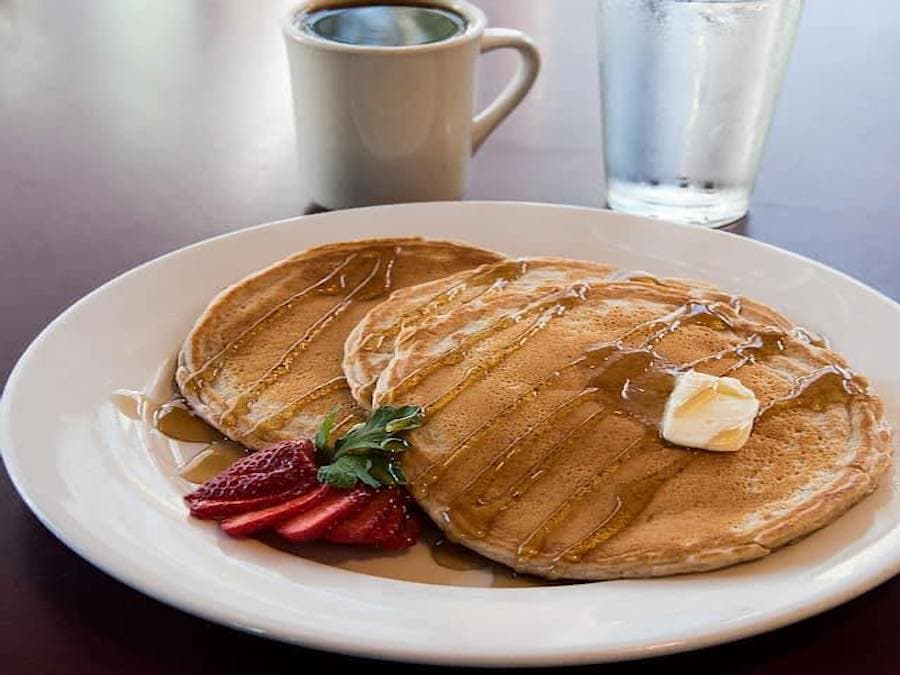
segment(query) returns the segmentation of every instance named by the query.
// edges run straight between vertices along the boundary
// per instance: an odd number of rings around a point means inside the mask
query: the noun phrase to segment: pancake
[[[653,576],[708,570],[760,557],[827,524],[876,487],[877,480],[890,463],[890,437],[881,402],[869,391],[867,379],[852,373],[840,356],[765,305],[703,287],[643,278],[589,285],[578,283],[543,296],[522,297],[519,308],[485,297],[445,314],[407,339],[401,334],[393,357],[378,379],[374,404],[423,404],[427,423],[410,434],[411,446],[402,464],[413,496],[450,539],[521,572],[553,578],[600,579]],[[761,411],[747,445],[736,453],[713,453],[666,444],[659,437],[658,424],[677,371],[690,369],[738,378],[758,396]]]
[[[363,407],[370,410],[372,394],[378,377],[393,355],[396,342],[401,332],[409,339],[422,327],[437,317],[480,299],[527,294],[537,294],[581,280],[587,282],[604,280],[615,271],[613,267],[596,263],[546,257],[511,259],[489,264],[419,285],[395,291],[386,301],[375,307],[360,321],[348,337],[345,345],[343,367],[353,397]]]
[[[415,238],[365,240],[325,245],[294,255],[234,284],[215,297],[189,333],[179,356],[175,379],[188,404],[202,418],[228,436],[254,450],[274,441],[314,435],[323,417],[336,406],[340,410],[338,431],[364,417],[352,399],[340,367],[345,339],[359,319],[396,289],[440,278],[502,258],[499,254],[464,244]]]

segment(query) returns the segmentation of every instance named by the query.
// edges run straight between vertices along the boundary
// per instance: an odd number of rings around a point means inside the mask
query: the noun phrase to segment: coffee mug
[[[406,1],[402,5],[435,9],[461,18],[459,31],[447,38],[420,44],[389,46],[343,42],[321,36],[303,27],[313,13],[368,5],[357,0],[310,0],[295,7],[285,20],[284,29],[293,90],[297,143],[301,172],[310,197],[321,206],[334,209],[397,202],[453,200],[461,198],[465,188],[469,159],[499,123],[521,102],[533,84],[540,67],[540,55],[531,38],[516,30],[486,27],[486,17],[479,8],[462,0]],[[518,71],[497,98],[473,119],[475,70],[478,54],[503,48],[513,48],[522,56]]]

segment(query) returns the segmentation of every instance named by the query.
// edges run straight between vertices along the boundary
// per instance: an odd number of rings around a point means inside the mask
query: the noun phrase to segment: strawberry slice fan
[[[330,445],[327,438],[333,421],[326,417],[315,443],[308,439],[280,442],[242,459],[186,496],[191,515],[197,518],[217,520],[224,533],[234,537],[245,537],[270,529],[291,542],[325,541],[395,550],[411,547],[418,539],[423,524],[413,501],[402,485],[403,481],[396,456],[408,446],[398,433],[421,425],[421,408],[381,408],[364,423]]]

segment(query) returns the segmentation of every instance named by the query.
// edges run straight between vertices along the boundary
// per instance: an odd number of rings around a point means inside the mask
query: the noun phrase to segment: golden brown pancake
[[[417,331],[438,317],[455,309],[485,298],[494,300],[499,296],[540,295],[578,281],[588,283],[602,281],[615,271],[613,267],[598,263],[547,257],[510,259],[485,265],[444,278],[395,291],[388,299],[368,312],[349,335],[345,345],[343,368],[354,399],[364,408],[371,408],[371,399],[378,376],[391,359],[397,339],[401,333],[411,340]]]
[[[413,495],[448,537],[516,570],[553,578],[598,579],[653,576],[713,569],[760,557],[832,521],[872,489],[890,461],[890,436],[881,405],[863,377],[850,373],[844,359],[764,305],[702,287],[641,278],[591,285],[579,284],[542,296],[523,296],[517,309],[485,297],[449,312],[398,343],[394,356],[378,380],[374,404],[424,404],[427,423],[411,434],[412,447],[402,462]],[[713,453],[670,445],[659,439],[658,424],[677,372],[689,369],[739,378],[760,400],[761,410],[748,443],[736,453]]]
[[[502,258],[499,254],[463,244],[414,238],[397,238],[328,244],[294,255],[236,283],[218,295],[199,318],[181,350],[175,379],[189,405],[205,420],[231,438],[255,449],[274,441],[313,435],[329,409],[339,408],[339,427],[358,421],[363,414],[354,403],[341,370],[344,340],[360,318],[395,289],[437,279]]]

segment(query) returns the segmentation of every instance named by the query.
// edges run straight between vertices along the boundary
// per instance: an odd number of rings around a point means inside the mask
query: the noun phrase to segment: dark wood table
[[[138,263],[178,247],[236,228],[303,213],[310,207],[296,169],[287,71],[278,24],[287,2],[234,0],[0,0],[0,382],[4,382],[17,357],[43,326],[80,295]],[[811,256],[859,278],[894,298],[900,298],[900,244],[894,200],[898,190],[900,147],[900,5],[893,0],[815,0],[807,5],[748,220],[737,228],[745,234]],[[35,520],[0,471],[0,669],[4,673],[248,673],[276,667],[282,658],[297,665],[412,671],[414,666],[388,666],[273,643],[204,622],[158,603],[107,577],[64,547]],[[601,206],[602,169],[593,0],[481,0],[493,24],[519,28],[532,33],[544,53],[545,67],[530,97],[484,146],[474,162],[469,198],[538,201]],[[748,640],[695,653],[604,668],[603,672],[642,672],[682,668],[741,673],[895,673],[900,671],[900,582],[896,578],[850,603],[794,626]],[[513,56],[500,54],[484,58],[478,100],[488,100],[512,70]]]

